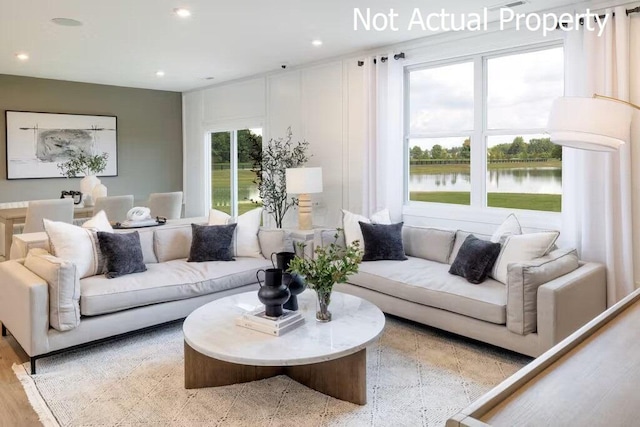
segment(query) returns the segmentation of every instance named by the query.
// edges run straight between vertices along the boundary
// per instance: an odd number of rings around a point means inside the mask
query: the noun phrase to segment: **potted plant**
[[[331,293],[335,283],[345,283],[350,275],[357,273],[363,254],[358,240],[345,247],[337,244],[339,229],[333,242],[327,246],[315,247],[313,259],[304,257],[304,251],[302,257],[296,256],[290,263],[288,272],[303,276],[308,287],[314,290],[317,295],[318,308],[316,314],[316,320],[323,322],[331,321],[331,313],[328,309]],[[304,248],[304,244],[299,245]]]
[[[82,194],[82,199],[85,206],[92,206],[94,201],[92,195],[94,188],[102,183],[95,175],[104,171],[107,165],[108,153],[104,153],[95,155],[87,154],[82,151],[77,151],[69,155],[69,159],[66,162],[60,163],[57,166],[63,176],[70,178],[76,177],[80,175],[85,175],[81,181],[80,186],[80,190]]]
[[[288,127],[285,138],[272,139],[260,149],[253,151],[251,155],[254,161],[254,171],[256,175],[255,183],[257,184],[262,205],[265,212],[273,216],[277,228],[282,228],[283,219],[289,208],[297,204],[297,199],[293,197],[288,197],[285,181],[285,172],[287,168],[299,167],[308,161],[307,151],[309,143],[305,141],[292,142],[292,128]]]

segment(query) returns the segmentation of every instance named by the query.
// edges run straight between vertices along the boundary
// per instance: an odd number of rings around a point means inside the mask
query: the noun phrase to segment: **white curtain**
[[[399,221],[402,216],[403,193],[404,183],[403,179],[404,155],[403,132],[403,70],[401,62],[393,58],[393,53],[366,58],[364,66],[365,81],[366,129],[364,149],[363,204],[363,214],[367,216],[381,209],[389,208],[392,220]]]
[[[625,144],[617,153],[599,153],[563,148],[563,186],[562,227],[564,243],[576,246],[583,260],[602,262],[607,266],[607,294],[608,306],[613,304],[634,290],[634,262],[638,264],[640,248],[637,244],[634,252],[634,240],[638,242],[640,218],[640,209],[633,210],[634,204],[640,206],[640,196],[636,177],[640,175],[640,136],[637,125],[633,127],[631,144]],[[568,33],[565,45],[566,71],[565,92],[567,96],[590,96],[595,93],[633,102],[631,87],[638,89],[638,48],[637,41],[640,37],[640,24],[637,16],[627,17],[624,6],[607,10],[607,14],[615,13],[602,35],[584,30]],[[636,112],[634,122],[638,122],[640,118]]]

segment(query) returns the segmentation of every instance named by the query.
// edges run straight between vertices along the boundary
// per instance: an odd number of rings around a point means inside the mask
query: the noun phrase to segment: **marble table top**
[[[256,291],[238,294],[216,300],[197,309],[185,319],[183,330],[186,343],[197,352],[216,359],[233,363],[260,366],[292,366],[323,362],[356,353],[375,341],[381,334],[385,324],[384,315],[375,305],[358,297],[333,291],[329,308],[332,314],[332,321],[325,323],[317,322],[315,318],[316,306],[316,293],[310,289],[298,295],[299,308],[305,319],[304,323],[296,328],[280,336],[273,336],[236,325],[234,320],[242,314],[261,306]]]

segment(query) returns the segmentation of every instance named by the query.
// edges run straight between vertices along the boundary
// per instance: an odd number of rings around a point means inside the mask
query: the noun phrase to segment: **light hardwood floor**
[[[16,377],[12,369],[13,363],[22,363],[28,361],[28,357],[15,341],[10,334],[6,337],[0,337],[0,426],[14,427],[23,426],[41,426],[37,415],[32,408],[24,391],[22,386]]]

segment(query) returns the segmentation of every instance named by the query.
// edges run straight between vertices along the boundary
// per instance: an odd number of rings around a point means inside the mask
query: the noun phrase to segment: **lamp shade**
[[[629,105],[615,100],[597,98],[575,97],[563,97],[555,100],[551,109],[547,130],[553,143],[574,148],[595,151],[617,151],[621,145],[630,140],[630,127],[633,110]]]
[[[296,194],[302,194],[319,193],[323,191],[322,170],[320,167],[313,167],[309,168],[286,168],[286,187],[287,193]]]

